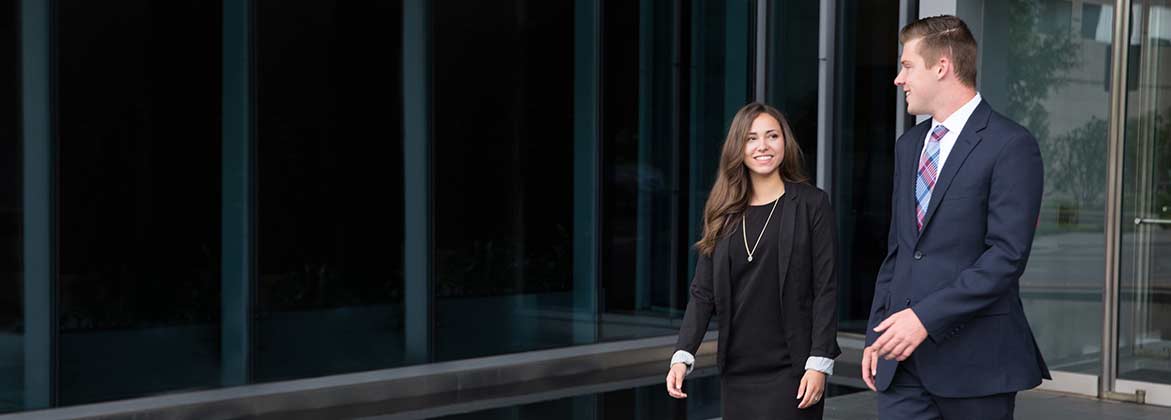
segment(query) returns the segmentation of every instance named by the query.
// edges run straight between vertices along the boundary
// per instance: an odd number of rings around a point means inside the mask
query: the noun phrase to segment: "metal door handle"
[[[1164,219],[1142,218],[1134,218],[1134,225],[1149,224],[1171,225],[1171,219]]]

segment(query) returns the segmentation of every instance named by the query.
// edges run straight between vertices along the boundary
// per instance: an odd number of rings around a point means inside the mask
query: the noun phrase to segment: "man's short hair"
[[[942,15],[917,20],[902,28],[899,35],[900,43],[904,45],[912,40],[919,39],[919,53],[925,60],[928,67],[932,67],[942,55],[950,58],[953,64],[954,72],[961,83],[969,87],[975,88],[977,71],[977,43],[966,24],[960,19],[954,16]]]

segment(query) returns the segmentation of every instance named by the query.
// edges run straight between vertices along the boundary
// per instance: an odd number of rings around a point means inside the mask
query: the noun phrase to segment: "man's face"
[[[904,44],[900,61],[900,70],[893,84],[902,88],[906,99],[908,113],[916,115],[930,115],[934,113],[934,98],[939,88],[939,79],[936,74],[937,66],[928,64],[919,52],[919,44],[922,39],[914,39]]]

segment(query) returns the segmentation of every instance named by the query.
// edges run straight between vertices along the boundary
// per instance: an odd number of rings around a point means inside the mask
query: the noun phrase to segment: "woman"
[[[836,292],[834,215],[825,192],[807,184],[802,167],[802,153],[784,116],[778,110],[758,102],[742,107],[734,117],[723,147],[717,178],[705,206],[703,238],[696,244],[699,256],[687,306],[666,385],[671,397],[686,398],[681,386],[714,313],[719,319],[718,364],[721,374],[724,419],[822,419],[826,375],[832,373],[833,359],[841,353],[836,342]]]

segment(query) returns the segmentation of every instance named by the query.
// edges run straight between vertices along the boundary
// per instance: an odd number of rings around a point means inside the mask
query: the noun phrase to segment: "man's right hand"
[[[877,391],[875,381],[878,360],[877,351],[871,346],[864,348],[861,366],[862,374],[862,378],[866,385],[873,391]]]
[[[672,397],[678,399],[682,399],[687,397],[687,394],[682,392],[682,387],[684,378],[687,372],[687,365],[683,363],[672,364],[666,379],[666,385],[668,394]]]

